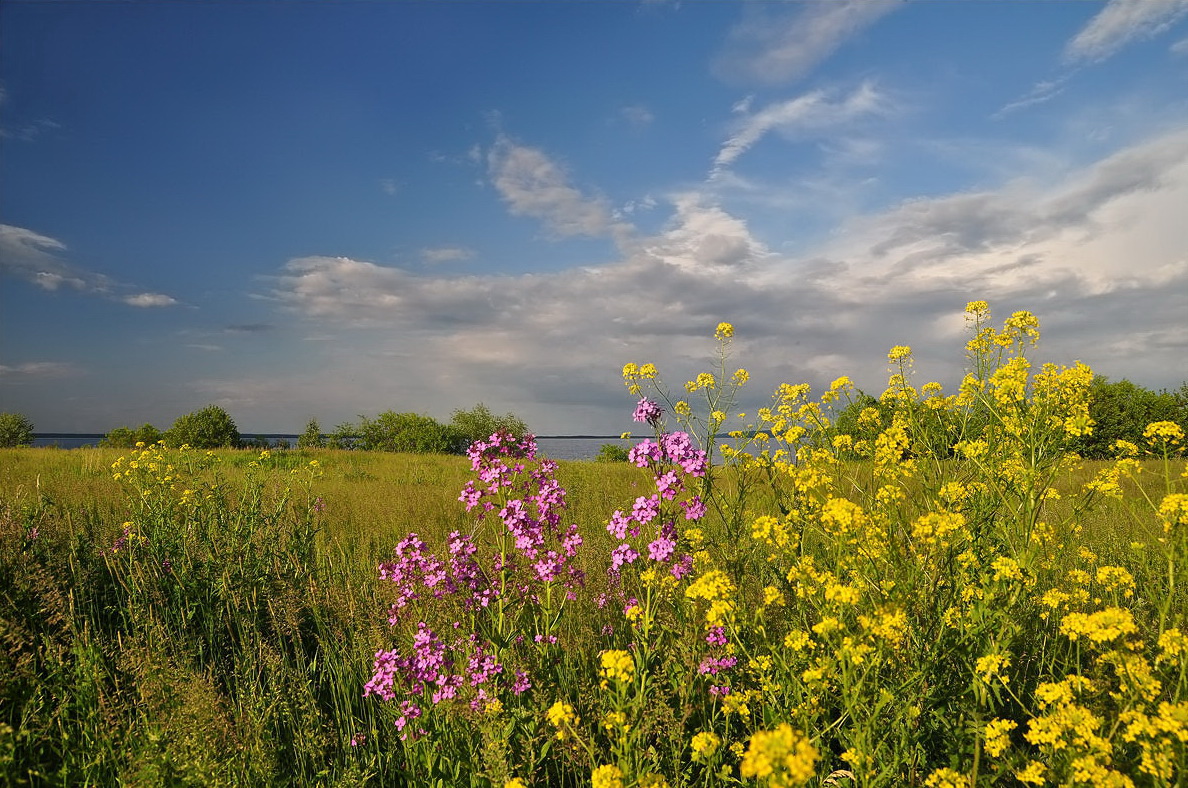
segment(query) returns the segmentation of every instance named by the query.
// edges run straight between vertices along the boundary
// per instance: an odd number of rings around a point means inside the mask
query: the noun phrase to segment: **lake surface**
[[[575,437],[561,437],[537,436],[538,452],[543,456],[558,460],[591,460],[595,458],[603,444],[613,444],[629,449],[633,442],[621,440],[618,436],[594,437],[583,436]],[[77,449],[97,445],[104,436],[100,434],[54,433],[36,433],[33,448],[46,448]],[[267,434],[263,435],[245,434],[241,436],[246,440],[264,438],[274,445],[283,440],[288,441],[289,445],[295,447],[299,436],[295,434]]]

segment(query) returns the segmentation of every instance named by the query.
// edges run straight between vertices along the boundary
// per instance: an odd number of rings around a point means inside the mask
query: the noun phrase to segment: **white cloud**
[[[1180,56],[1188,55],[1188,38],[1184,38],[1171,45],[1170,49],[1171,53]]]
[[[133,306],[146,308],[172,306],[178,304],[178,301],[172,297],[164,294],[145,292],[123,297],[120,300],[129,305]]]
[[[52,291],[66,289],[113,299],[137,307],[176,305],[177,301],[170,296],[152,293],[120,295],[119,291],[130,289],[128,285],[120,283],[102,274],[80,268],[65,261],[58,255],[67,251],[66,245],[56,239],[19,227],[0,224],[0,275],[6,275],[29,282],[45,290]]]
[[[398,193],[399,189],[399,184],[395,179],[389,178],[384,178],[379,181],[380,188],[383,192],[389,195],[394,195]]]
[[[1005,105],[992,116],[995,119],[1000,119],[1013,112],[1049,101],[1063,92],[1064,86],[1072,76],[1071,72],[1055,79],[1038,81],[1028,93],[1016,100]]]
[[[427,248],[421,250],[421,256],[423,261],[430,264],[437,264],[461,261],[471,259],[475,256],[475,252],[468,248],[462,247],[448,246],[446,247]]]
[[[1075,61],[1092,61],[1105,59],[1133,41],[1152,37],[1165,31],[1188,12],[1188,0],[1112,0],[1066,45],[1065,58]]]
[[[716,173],[729,166],[764,137],[773,131],[790,138],[806,135],[817,135],[851,122],[863,116],[882,113],[888,110],[888,100],[871,83],[865,82],[849,95],[834,101],[828,91],[818,90],[781,102],[771,104],[752,114],[748,112],[735,125],[734,130],[715,158],[711,173]]]
[[[562,166],[538,149],[520,145],[501,135],[490,152],[488,159],[492,182],[513,215],[540,219],[551,232],[560,237],[577,236],[621,236],[630,231],[631,226],[615,221],[609,203],[598,197],[588,197],[569,183],[568,175]]]
[[[819,63],[825,60],[844,43],[902,4],[896,0],[831,0],[827,2],[793,4],[795,12],[772,12],[768,5],[748,5],[746,19],[731,30],[724,50],[715,62],[715,71],[720,77],[735,82],[771,85],[791,82],[807,74]]]

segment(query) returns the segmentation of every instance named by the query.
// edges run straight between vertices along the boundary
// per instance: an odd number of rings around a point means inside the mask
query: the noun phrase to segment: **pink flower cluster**
[[[530,567],[537,582],[544,583],[563,581],[573,599],[573,589],[584,584],[584,574],[570,562],[583,542],[575,524],[561,528],[561,513],[565,507],[565,491],[554,477],[558,464],[550,459],[536,461],[536,444],[534,436],[519,437],[505,433],[495,433],[486,441],[477,441],[469,447],[468,456],[479,483],[468,481],[460,497],[468,512],[477,509],[480,522],[494,511],[514,540],[515,548]],[[508,556],[509,568],[514,567],[515,558]]]
[[[633,414],[633,421],[643,423],[647,423],[654,428],[658,427],[663,414],[663,409],[655,402],[645,397],[639,400]]]
[[[621,542],[611,553],[611,573],[616,576],[626,564],[632,564],[646,553],[648,560],[671,565],[670,571],[678,580],[689,573],[692,567],[692,557],[688,555],[677,556],[678,536],[675,515],[678,509],[671,505],[686,489],[685,477],[703,477],[707,469],[706,453],[695,447],[686,432],[661,433],[657,441],[643,440],[629,451],[629,460],[639,467],[651,467],[657,494],[637,497],[630,512],[615,510],[607,525],[607,530]],[[695,493],[676,504],[685,521],[695,521],[704,516],[707,507]],[[646,399],[636,408],[638,414]]]
[[[583,541],[575,526],[561,527],[566,492],[555,479],[556,462],[536,459],[535,438],[498,433],[471,446],[468,453],[478,481],[468,481],[460,497],[469,512],[477,509],[479,522],[497,522],[510,538],[512,548],[481,558],[473,536],[451,532],[444,556],[433,554],[416,533],[409,533],[396,547],[394,559],[379,565],[379,577],[393,584],[395,599],[388,612],[391,626],[420,616],[409,653],[396,649],[376,652],[372,677],[363,694],[400,702],[400,716],[395,723],[402,736],[425,734],[422,728],[404,730],[421,717],[425,702],[467,701],[476,710],[506,690],[517,696],[533,688],[529,671],[508,669],[505,663],[525,640],[520,634],[512,647],[494,645],[509,642],[508,631],[499,632],[499,624],[508,620],[511,633],[531,625],[545,589],[558,582],[570,600],[585,578],[572,561]],[[451,598],[472,616],[473,631],[465,632],[460,621],[450,623]],[[443,622],[460,633],[450,644],[438,637],[429,621]],[[539,632],[531,642],[545,646],[557,643],[555,634]],[[483,538],[484,547],[508,540]]]

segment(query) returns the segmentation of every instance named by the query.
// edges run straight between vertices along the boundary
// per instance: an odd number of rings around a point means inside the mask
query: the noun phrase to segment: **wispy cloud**
[[[773,131],[792,138],[831,130],[863,116],[881,113],[887,110],[889,102],[871,82],[865,82],[849,95],[836,100],[829,91],[818,90],[781,102],[771,104],[753,113],[746,110],[739,112],[741,119],[735,122],[735,128],[716,156],[711,169],[711,175],[717,173],[730,165],[766,135]]]
[[[1074,74],[1070,72],[1054,79],[1048,80],[1042,80],[1036,83],[1028,93],[1016,100],[1005,105],[995,113],[992,117],[997,120],[1019,110],[1046,102],[1054,98],[1064,91],[1064,87]]]
[[[1066,45],[1065,58],[1070,61],[1095,61],[1107,58],[1131,42],[1160,34],[1188,13],[1188,0],[1112,0]]]
[[[468,260],[475,256],[475,252],[471,249],[465,247],[451,246],[428,248],[421,250],[421,259],[428,264],[438,264]]]
[[[601,197],[588,197],[571,184],[564,168],[541,150],[517,144],[502,134],[489,153],[488,162],[492,182],[513,215],[540,219],[551,232],[559,237],[580,236],[621,236],[630,231],[630,226],[615,220],[609,204]]]
[[[26,362],[14,365],[6,365],[0,364],[0,379],[9,382],[17,382],[21,380],[37,380],[58,379],[78,376],[84,374],[84,370],[73,363],[41,361],[39,362]]]
[[[803,77],[844,43],[902,4],[897,0],[832,0],[828,2],[788,4],[795,7],[793,11],[774,11],[766,4],[748,6],[746,19],[731,30],[723,51],[715,61],[714,70],[722,78],[734,82],[770,85],[787,83]]]
[[[641,131],[649,127],[655,121],[655,115],[649,108],[642,104],[633,104],[620,108],[619,113],[620,117],[624,119],[631,128],[636,131]]]
[[[61,241],[21,227],[0,224],[0,274],[23,280],[49,291],[64,289],[107,298],[137,307],[156,307],[177,305],[178,301],[170,296],[151,292],[125,293],[133,287],[114,280],[108,276],[69,264],[59,256],[68,250]]]

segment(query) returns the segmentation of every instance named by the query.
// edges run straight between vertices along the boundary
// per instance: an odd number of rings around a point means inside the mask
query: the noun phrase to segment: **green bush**
[[[441,424],[431,417],[413,413],[398,413],[387,411],[372,419],[362,417],[358,430],[359,436],[355,446],[363,450],[420,453],[456,453],[462,440],[460,434],[450,426]]]
[[[165,439],[170,446],[179,447],[186,444],[194,448],[209,449],[224,447],[236,448],[241,445],[240,433],[234,421],[224,409],[215,405],[209,405],[205,408],[180,416],[165,434]]]
[[[603,444],[595,458],[595,462],[607,463],[620,462],[627,462],[629,459],[629,453],[627,449],[617,444]]]
[[[13,447],[31,445],[34,438],[34,425],[25,415],[16,413],[0,413],[0,448],[9,448]]]
[[[493,414],[487,406],[481,402],[469,410],[454,410],[449,424],[461,437],[461,444],[456,450],[462,454],[473,442],[487,439],[496,432],[506,432],[521,438],[530,431],[524,421],[510,412],[500,416]]]
[[[98,446],[113,448],[132,448],[142,441],[146,446],[154,444],[163,439],[164,434],[148,422],[138,428],[133,428],[125,426],[119,427],[106,434]]]
[[[1099,459],[1115,457],[1114,445],[1119,439],[1138,445],[1144,444],[1144,431],[1151,422],[1166,421],[1176,423],[1183,429],[1188,430],[1188,400],[1183,394],[1188,388],[1188,384],[1181,388],[1180,393],[1154,392],[1125,379],[1112,383],[1104,376],[1095,376],[1091,388],[1089,414],[1095,423],[1093,431],[1078,442],[1076,450],[1085,457]]]

